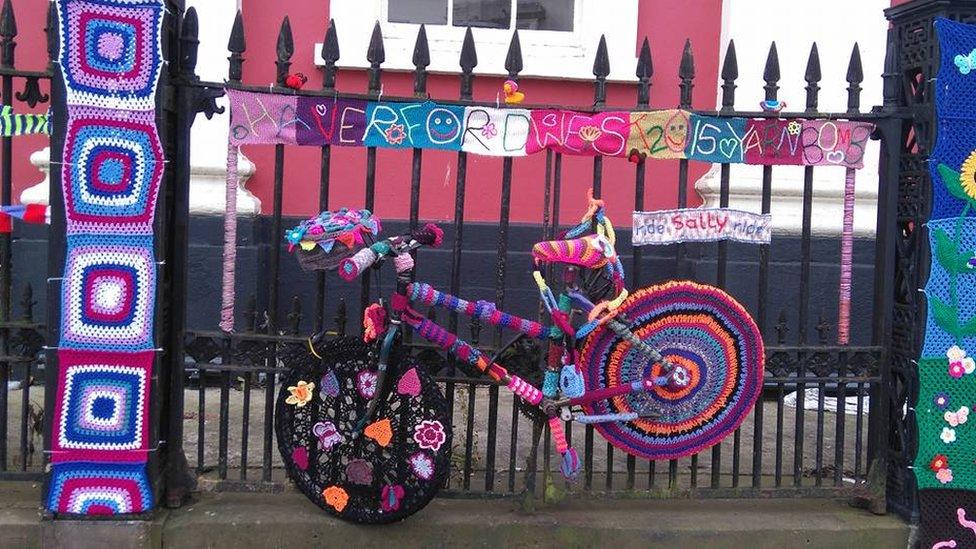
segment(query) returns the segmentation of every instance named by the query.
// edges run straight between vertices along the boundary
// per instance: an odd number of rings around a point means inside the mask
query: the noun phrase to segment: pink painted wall
[[[35,0],[13,0],[12,4],[18,29],[17,44],[15,51],[15,67],[23,70],[42,71],[46,69],[48,61],[44,28],[46,24],[48,3]],[[13,139],[13,202],[17,203],[22,190],[43,180],[42,174],[29,163],[29,155],[49,144],[47,136],[24,136]],[[40,104],[32,111],[24,104],[14,98],[13,103],[15,112],[46,112],[50,104]],[[14,79],[14,92],[23,91],[24,79]],[[41,82],[42,93],[49,93],[48,82]]]
[[[650,38],[655,70],[652,91],[653,108],[674,107],[678,102],[678,67],[685,38],[690,38],[695,52],[696,70],[694,107],[711,109],[716,105],[721,23],[721,2],[714,0],[639,0],[639,11],[637,52],[644,35]],[[312,46],[323,39],[328,20],[328,3],[323,0],[243,0],[247,46],[244,82],[264,85],[274,80],[275,43],[281,19],[289,14],[296,48],[292,70],[310,75],[309,87],[321,86],[321,70],[313,66]],[[422,171],[421,218],[428,220],[453,219],[457,153],[425,150]],[[283,208],[286,214],[312,215],[318,202],[319,149],[287,146]],[[376,211],[382,218],[408,218],[411,159],[410,151],[380,150],[377,156]],[[493,221],[498,217],[502,159],[469,155],[465,215],[468,221]],[[511,214],[514,222],[537,223],[542,219],[545,154],[516,159],[514,163]],[[330,206],[360,206],[364,198],[365,148],[333,148]],[[625,159],[609,158],[604,161],[603,187],[611,215],[625,224],[633,206],[634,166]],[[528,94],[527,102],[572,105],[592,104],[593,85],[589,82],[566,82],[523,78],[519,84]],[[563,164],[563,220],[573,219],[582,213],[585,192],[592,178],[592,158],[565,156]],[[648,161],[646,202],[649,208],[673,207],[676,203],[677,161]],[[270,213],[273,181],[273,149],[269,147],[246,147],[243,152],[256,163],[259,170],[247,186],[263,201],[265,213]],[[432,74],[427,85],[432,99],[458,97],[458,77]],[[383,73],[384,94],[412,96],[412,75],[387,71]],[[365,70],[341,70],[336,83],[340,91],[363,93],[368,88]],[[473,91],[476,100],[494,101],[503,79],[476,76]],[[612,84],[608,88],[608,105],[631,106],[637,99],[634,85]],[[689,187],[709,166],[692,163]],[[692,187],[688,193],[693,205],[699,201]]]

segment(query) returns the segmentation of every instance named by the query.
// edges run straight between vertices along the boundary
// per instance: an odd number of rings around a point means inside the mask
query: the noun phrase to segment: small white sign
[[[772,220],[770,214],[760,214],[724,208],[705,209],[701,208],[689,208],[648,212],[634,211],[633,216],[633,227],[632,240],[634,246],[651,245],[664,245],[683,242],[704,242],[726,240],[758,244],[768,244],[771,240]]]

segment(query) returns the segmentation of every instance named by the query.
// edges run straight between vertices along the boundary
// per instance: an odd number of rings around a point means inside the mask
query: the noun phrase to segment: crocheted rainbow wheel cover
[[[381,401],[370,425],[381,422],[374,432],[368,429],[354,438],[353,433],[365,413],[368,400],[362,396],[363,381],[376,371],[368,346],[358,339],[342,338],[331,341],[317,349],[323,361],[308,353],[288,365],[291,369],[283,381],[276,406],[276,431],[279,448],[289,476],[301,492],[318,506],[339,518],[358,523],[387,523],[404,519],[427,505],[447,478],[452,437],[448,404],[440,389],[420,363],[411,357],[395,360],[388,370],[386,398]],[[311,400],[301,407],[286,402],[291,393],[287,389],[301,381],[315,383]],[[384,447],[368,433],[390,436]]]
[[[690,385],[682,388],[666,386],[598,402],[583,408],[589,414],[640,413],[649,409],[658,410],[661,416],[651,419],[595,424],[596,429],[611,443],[629,453],[653,460],[674,459],[690,455],[717,443],[739,426],[752,408],[762,389],[764,353],[761,334],[746,310],[729,295],[716,288],[685,281],[675,281],[638,290],[623,303],[622,312],[632,322],[630,329],[641,340],[690,373]],[[660,367],[641,355],[631,344],[606,327],[600,327],[585,341],[580,360],[587,390],[630,384],[651,375],[660,375]]]

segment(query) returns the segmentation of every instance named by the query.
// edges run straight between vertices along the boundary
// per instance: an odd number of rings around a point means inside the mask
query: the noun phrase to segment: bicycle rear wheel
[[[761,334],[746,310],[721,289],[686,281],[675,281],[635,291],[621,306],[621,312],[631,321],[630,330],[639,339],[690,374],[690,383],[684,387],[665,386],[597,402],[584,407],[585,413],[598,415],[641,412],[650,409],[660,413],[658,417],[595,424],[595,428],[612,444],[633,455],[656,460],[676,459],[696,453],[717,443],[735,430],[748,415],[762,390],[764,351]],[[636,349],[632,343],[605,326],[601,326],[586,339],[579,359],[587,390],[626,385],[649,377],[662,375],[660,368]]]
[[[401,520],[425,507],[443,484],[448,474],[452,434],[448,404],[434,380],[417,361],[410,357],[396,359],[388,372],[386,388],[376,386],[376,367],[369,355],[369,347],[358,339],[342,338],[330,342],[316,350],[323,360],[310,355],[293,366],[283,381],[276,404],[276,431],[279,448],[289,476],[301,492],[318,506],[339,518],[361,524],[387,523]],[[365,427],[361,425],[372,391],[385,391],[374,416]],[[311,390],[306,390],[310,382],[315,384]]]

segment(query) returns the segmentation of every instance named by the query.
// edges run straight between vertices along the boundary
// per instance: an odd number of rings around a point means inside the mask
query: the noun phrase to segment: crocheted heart
[[[326,396],[335,398],[339,395],[340,389],[338,380],[334,372],[330,370],[322,376],[321,380],[320,397],[325,401]]]
[[[421,385],[419,377],[415,368],[410,368],[400,379],[397,386],[397,392],[402,395],[408,395],[412,397],[415,397],[419,395],[421,390]]]
[[[295,464],[299,469],[303,471],[307,470],[308,466],[308,452],[304,446],[296,446],[292,452],[292,459]]]
[[[374,440],[382,447],[388,446],[392,438],[392,425],[390,419],[382,419],[371,424],[364,429],[364,434],[368,437]]]

